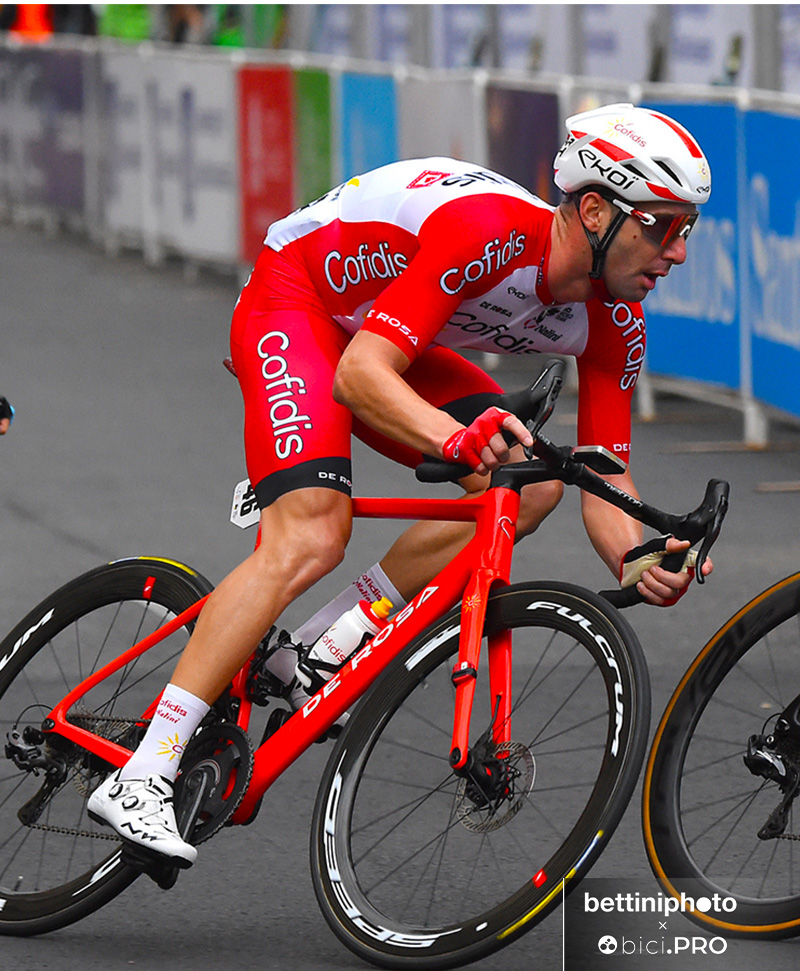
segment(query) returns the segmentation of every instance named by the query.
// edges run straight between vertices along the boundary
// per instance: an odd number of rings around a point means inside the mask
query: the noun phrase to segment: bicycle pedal
[[[149,877],[163,890],[171,889],[176,882],[181,870],[191,865],[182,860],[177,861],[134,844],[124,843],[120,861],[126,865],[138,870]]]

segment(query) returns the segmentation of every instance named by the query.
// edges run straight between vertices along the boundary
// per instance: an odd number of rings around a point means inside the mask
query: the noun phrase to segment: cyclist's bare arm
[[[344,352],[337,369],[333,391],[335,400],[347,407],[364,422],[382,434],[428,455],[444,458],[444,444],[465,428],[452,417],[431,405],[414,392],[402,377],[410,362],[406,355],[390,341],[376,334],[360,330],[354,337]],[[481,452],[482,465],[473,466],[481,475],[510,460],[510,452],[500,432],[490,438]],[[502,427],[514,434],[522,444],[531,444],[531,434],[516,417],[510,414],[502,420]]]
[[[642,543],[642,526],[622,511],[598,497],[582,491],[581,496],[583,518],[587,532],[594,548],[618,580],[621,562],[627,552]],[[658,566],[650,566],[642,575],[637,586],[646,603],[659,606],[674,602],[686,589],[691,581],[691,576],[687,571],[673,572]],[[611,483],[634,497],[639,497],[629,470],[622,474],[608,478]],[[666,541],[666,552],[673,553],[688,549],[690,544],[672,537]],[[714,567],[709,557],[703,567],[703,575],[709,575]]]

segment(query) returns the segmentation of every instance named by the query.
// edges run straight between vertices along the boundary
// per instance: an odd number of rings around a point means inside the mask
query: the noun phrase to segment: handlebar
[[[722,480],[712,479],[708,483],[703,501],[694,511],[682,517],[666,517],[672,519],[672,534],[678,539],[688,540],[693,545],[702,540],[695,565],[695,578],[700,585],[704,583],[703,567],[710,551],[719,534],[729,504],[729,483]],[[618,608],[631,606],[645,600],[634,585],[626,588],[600,591],[601,596]],[[680,572],[685,556],[685,550],[666,555],[661,562],[662,569],[672,572]]]
[[[576,449],[555,445],[542,434],[542,427],[550,416],[563,383],[563,362],[552,361],[529,389],[501,396],[499,404],[525,421],[534,439],[533,446],[524,450],[528,461],[503,465],[491,475],[489,488],[505,487],[519,491],[525,484],[557,480],[579,487],[621,509],[633,518],[661,533],[670,534],[693,545],[700,543],[696,565],[696,579],[701,585],[705,579],[702,570],[710,550],[718,536],[728,508],[729,483],[716,479],[709,480],[703,500],[695,510],[682,516],[666,513],[631,496],[603,477],[624,471],[627,466],[602,448]],[[473,472],[469,467],[429,459],[416,468],[418,481],[427,482],[457,481]],[[634,586],[620,590],[601,591],[601,595],[619,608],[644,600]],[[664,557],[661,567],[672,572],[680,571],[686,553],[679,552]]]
[[[531,386],[521,390],[498,395],[496,406],[513,414],[526,424],[535,439],[552,412],[563,384],[564,363],[558,359],[549,362]],[[472,474],[472,470],[469,466],[435,459],[429,459],[418,465],[415,471],[418,481],[428,483],[454,482]],[[516,444],[516,439],[512,435],[506,434],[508,444]]]

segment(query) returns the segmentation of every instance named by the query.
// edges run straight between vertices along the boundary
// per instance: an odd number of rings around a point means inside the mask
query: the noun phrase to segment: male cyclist
[[[197,853],[177,832],[170,796],[178,766],[165,735],[186,740],[289,603],[341,562],[350,533],[350,432],[384,454],[413,467],[426,455],[467,463],[475,472],[461,483],[468,493],[485,488],[487,474],[520,452],[506,445],[502,430],[530,445],[530,435],[520,420],[493,405],[500,388],[488,375],[456,353],[458,347],[530,355],[547,352],[576,356],[580,373],[578,443],[602,445],[628,460],[630,445],[630,400],[644,353],[645,329],[640,302],[686,255],[686,239],[710,190],[709,164],[694,138],[672,119],[653,111],[619,103],[568,118],[568,136],[555,161],[555,180],[565,196],[556,210],[499,174],[448,157],[401,161],[354,178],[269,228],[266,245],[234,311],[231,340],[233,361],[245,401],[245,448],[249,475],[260,504],[263,544],[219,585],[204,608],[144,739],[126,766],[109,777],[89,799],[89,812],[124,835],[189,867]],[[410,528],[378,563],[295,637],[308,645],[357,598],[385,596],[402,607],[469,538],[465,524],[420,523]],[[669,573],[645,555],[639,524],[599,499],[582,493],[582,513],[590,541],[617,578],[637,585],[647,603],[673,604],[688,587],[690,572]],[[519,534],[532,532],[561,499],[561,483],[544,483],[524,489]],[[290,683],[297,655],[286,648],[274,657],[274,670]],[[673,552],[688,546],[669,537],[660,547]],[[636,494],[629,471],[614,481]]]

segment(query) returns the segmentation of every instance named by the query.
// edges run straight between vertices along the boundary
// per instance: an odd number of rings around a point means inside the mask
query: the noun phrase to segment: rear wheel
[[[685,915],[713,933],[758,938],[777,938],[800,935],[800,812],[789,790],[792,780],[800,785],[800,737],[780,736],[778,717],[799,692],[798,655],[800,648],[800,573],[769,588],[742,609],[703,648],[674,693],[656,733],[644,777],[643,828],[650,864],[667,891],[711,903],[709,908],[684,909]]]
[[[0,756],[0,933],[24,935],[52,930],[82,918],[107,902],[131,883],[141,871],[121,863],[121,842],[111,831],[92,822],[86,812],[86,799],[112,768],[108,764],[62,738],[41,731],[43,718],[69,690],[210,591],[209,581],[187,567],[164,560],[143,557],[107,564],[70,582],[41,603],[0,644],[0,739],[6,747],[5,757]],[[159,696],[191,631],[184,627],[91,690],[69,711],[69,721],[134,749],[147,727],[139,716]]]
[[[630,800],[644,754],[649,720],[649,684],[642,652],[635,635],[616,610],[590,592],[563,584],[527,584],[496,591],[490,598],[484,634],[513,631],[513,688],[512,741],[499,752],[489,739],[493,707],[482,678],[488,667],[483,655],[471,725],[471,748],[494,784],[482,787],[452,773],[448,760],[453,728],[454,692],[451,675],[458,648],[460,612],[455,610],[414,641],[377,681],[349,721],[332,754],[317,799],[312,838],[312,875],[321,907],[334,932],[359,956],[380,966],[442,968],[462,965],[499,949],[536,925],[573,889],[601,853]]]

